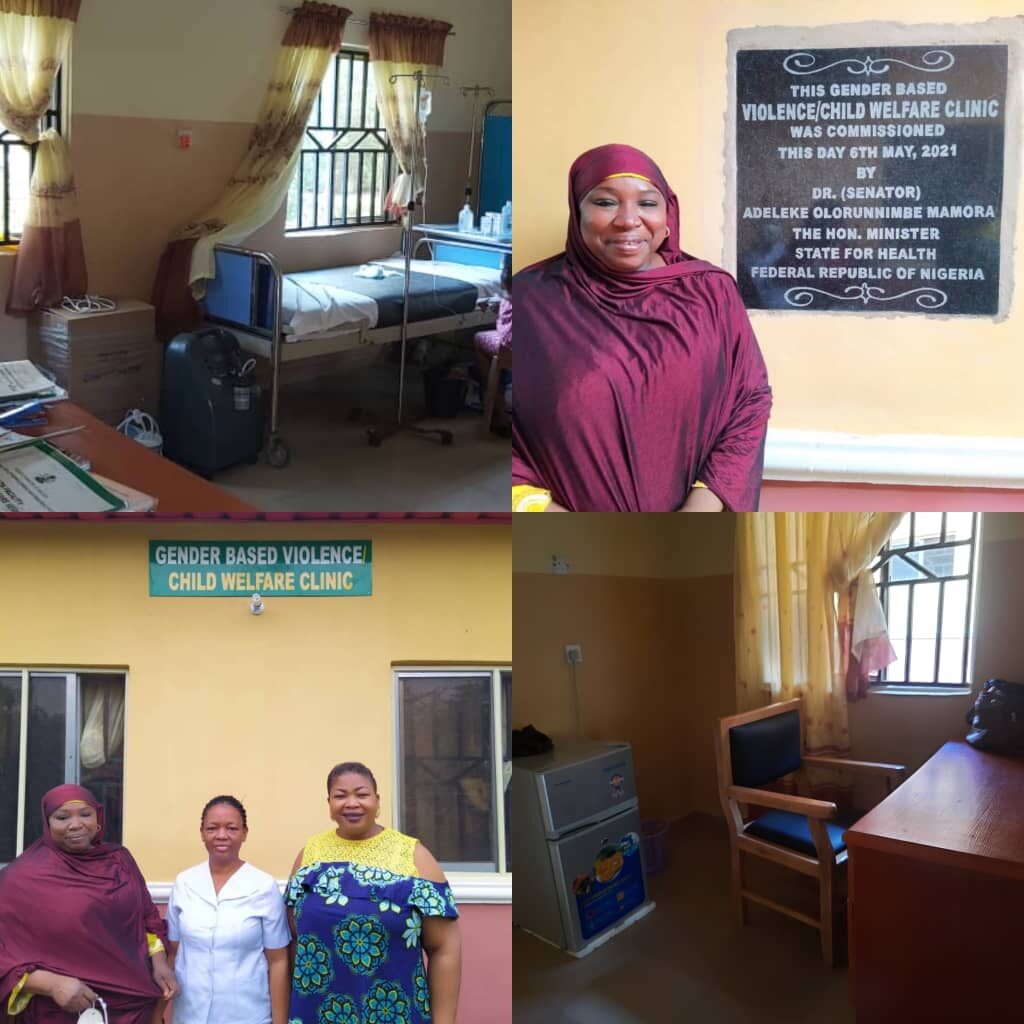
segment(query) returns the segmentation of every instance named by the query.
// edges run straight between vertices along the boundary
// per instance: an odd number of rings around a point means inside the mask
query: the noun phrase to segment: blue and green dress
[[[458,913],[449,885],[420,878],[412,856],[417,840],[391,829],[365,840],[345,840],[332,829],[311,838],[304,848],[301,865],[289,882],[285,903],[292,908],[298,932],[288,1024],[420,1024],[431,1020],[429,994],[420,938],[423,917],[457,918]]]

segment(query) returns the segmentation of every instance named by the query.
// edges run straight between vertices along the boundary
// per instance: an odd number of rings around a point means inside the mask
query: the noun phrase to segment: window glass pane
[[[973,514],[969,512],[947,512],[946,541],[963,540],[971,538]]]
[[[912,516],[908,514],[904,514],[899,523],[893,532],[889,539],[888,546],[892,548],[905,546],[909,544],[910,540],[910,533]]]
[[[942,512],[920,512],[914,514],[915,521],[914,534],[914,544],[925,544],[941,542],[941,528]]]
[[[402,736],[401,830],[420,839],[441,862],[471,869],[495,870],[497,866],[494,836],[491,675],[483,674],[472,676],[400,676]]]
[[[935,575],[942,577],[954,574],[955,554],[956,550],[968,550],[950,547],[933,549],[912,553],[912,557]]]
[[[510,753],[511,737],[511,697],[512,675],[511,671],[502,671],[501,676],[502,698],[502,748],[503,770],[502,782],[504,791],[505,841],[506,859],[505,870],[512,871],[511,856],[510,831],[511,820],[510,797],[511,765]]]
[[[942,646],[940,654],[940,670],[939,681],[943,683],[960,683],[964,681],[963,657],[965,640],[967,604],[969,593],[969,580],[948,582],[945,587],[942,622]]]
[[[29,683],[29,716],[28,725],[25,829],[23,841],[25,848],[42,835],[41,798],[49,789],[66,781],[66,676],[31,673]]]
[[[15,858],[17,850],[17,809],[18,805],[21,699],[21,675],[0,675],[0,864],[9,862]]]
[[[10,222],[8,226],[11,234],[20,237],[23,230],[29,199],[29,189],[31,165],[31,157],[29,147],[22,145],[13,145],[8,148],[8,163],[10,183]]]
[[[928,578],[924,574],[899,555],[893,555],[890,559],[890,580],[896,581],[915,580],[924,580]],[[920,560],[920,553],[909,553],[916,562]]]
[[[908,587],[892,587],[887,590],[888,607],[887,612],[887,620],[890,640],[897,654],[897,660],[888,666],[885,675],[887,683],[903,682],[905,678],[905,661],[906,651]]]
[[[125,692],[123,675],[88,674],[80,677],[79,777],[82,785],[91,790],[104,807],[105,817],[104,838],[120,843],[123,838],[123,753]]]
[[[910,681],[920,683],[929,683],[934,681],[935,671],[935,645],[938,623],[938,603],[940,583],[923,583],[915,586],[914,590],[913,623],[913,637],[911,646]]]

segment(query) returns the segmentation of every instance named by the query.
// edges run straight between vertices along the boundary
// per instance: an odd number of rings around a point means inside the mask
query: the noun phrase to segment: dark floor
[[[742,929],[733,921],[729,899],[729,850],[723,822],[696,814],[675,826],[672,832],[669,869],[649,878],[650,893],[657,906],[654,912],[583,959],[576,959],[515,928],[513,936],[513,1007],[515,1024],[670,1024],[687,1021],[715,1024],[824,1024],[852,1024],[854,1016],[847,997],[847,969],[826,967],[821,958],[818,933],[806,925],[756,905],[751,906],[748,925]]]

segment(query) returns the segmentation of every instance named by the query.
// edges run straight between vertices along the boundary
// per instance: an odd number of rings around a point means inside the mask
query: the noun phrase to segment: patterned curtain
[[[751,513],[737,516],[735,589],[737,704],[740,712],[802,695],[804,701],[805,749],[812,754],[848,754],[850,749],[845,682],[846,669],[841,623],[849,619],[850,589],[880,550],[902,517],[900,513]]]
[[[205,294],[205,282],[215,276],[214,247],[218,244],[237,244],[271,219],[284,202],[300,154],[300,143],[328,67],[341,46],[345,23],[351,12],[341,7],[306,0],[294,13],[282,42],[275,69],[245,156],[217,202],[178,231],[162,255],[153,292],[160,336],[167,337],[198,322],[197,300]]]
[[[28,143],[38,143],[23,234],[17,253],[7,304],[7,312],[24,312],[59,301],[63,295],[81,296],[87,288],[86,265],[70,155],[64,139],[53,129],[40,134],[40,121],[48,107],[57,73],[67,55],[81,0],[0,0],[0,125]]]
[[[416,111],[416,79],[407,76],[391,82],[392,75],[410,75],[418,70],[435,74],[443,65],[445,40],[452,27],[450,23],[427,19],[375,13],[370,15],[369,54],[375,82],[378,107],[400,167],[400,172],[385,198],[385,208],[396,217],[403,216],[410,200],[413,154],[416,150],[415,178],[417,185],[417,200],[425,191],[427,174],[425,122],[429,113],[430,94],[425,85],[421,95],[421,109]]]

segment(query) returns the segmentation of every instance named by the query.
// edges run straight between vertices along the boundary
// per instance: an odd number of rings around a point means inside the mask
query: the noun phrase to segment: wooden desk
[[[252,513],[258,510],[207,481],[129,439],[71,402],[63,401],[47,407],[47,425],[43,427],[25,428],[18,432],[35,435],[69,427],[84,426],[84,430],[53,439],[59,446],[87,457],[94,471],[115,481],[120,482],[157,498],[156,513]]]
[[[999,1022],[1024,1019],[1020,982],[1024,949],[1024,759],[985,754],[960,741],[947,743],[904,784],[845,833],[849,854],[850,991],[859,1024]]]

